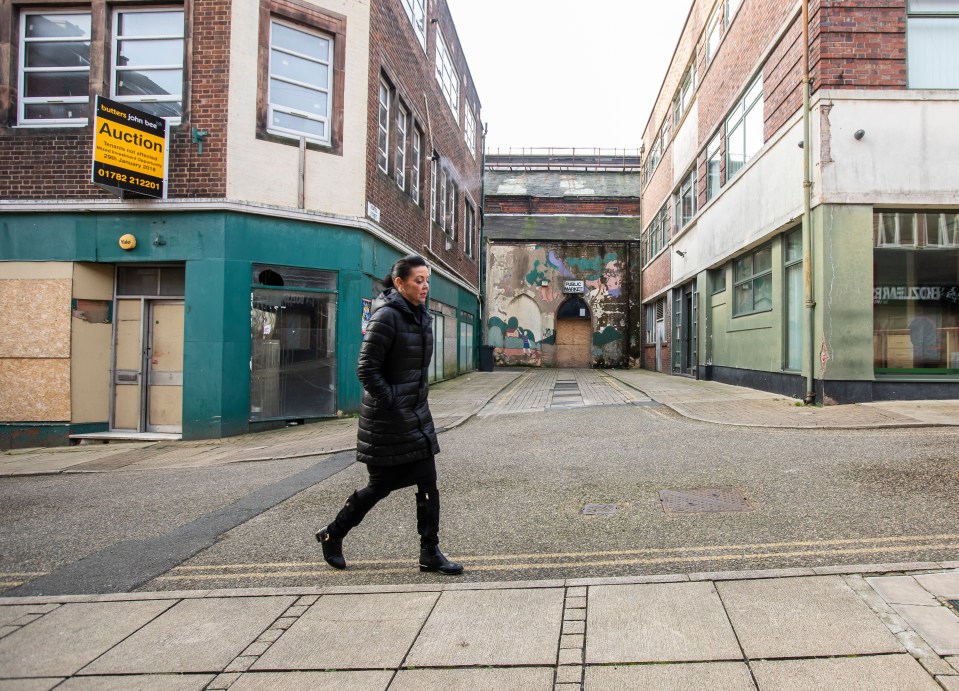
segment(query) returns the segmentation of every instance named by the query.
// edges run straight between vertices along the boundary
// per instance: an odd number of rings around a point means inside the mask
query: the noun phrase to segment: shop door
[[[181,433],[182,429],[182,389],[184,310],[184,301],[137,299],[116,299],[116,320],[113,417],[112,429],[117,431]]]

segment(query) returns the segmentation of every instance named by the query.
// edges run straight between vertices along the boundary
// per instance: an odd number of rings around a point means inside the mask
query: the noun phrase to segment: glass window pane
[[[167,296],[181,296],[185,295],[185,269],[182,267],[161,267],[160,272],[160,295]]]
[[[161,102],[137,102],[135,106],[138,109],[162,118],[179,117],[182,115],[182,101],[163,101]]]
[[[86,14],[47,14],[43,15],[35,14],[27,15],[25,30],[26,38],[38,38],[91,37],[91,14]]]
[[[909,17],[907,24],[908,82],[909,88],[959,88],[959,17]]]
[[[763,111],[761,103],[755,105],[745,118],[744,145],[744,157],[746,161],[750,160],[761,148],[764,142],[763,119]]]
[[[305,293],[293,291],[253,289],[251,304],[251,375],[250,418],[254,419],[319,417],[334,414],[336,410],[336,371],[335,348],[336,298],[333,294]]]
[[[147,66],[181,66],[183,62],[183,39],[166,39],[164,40],[134,40],[120,41],[118,48],[117,65],[121,67],[142,65]]]
[[[311,34],[274,22],[272,26],[272,46],[281,48],[322,61],[329,61],[330,49],[330,40]]]
[[[786,269],[785,275],[786,293],[786,370],[800,371],[802,367],[802,342],[803,270],[799,263]]]
[[[52,104],[26,104],[24,107],[24,114],[26,119],[31,120],[38,120],[69,119],[84,118],[88,116],[88,106],[86,101],[82,103]]]
[[[117,294],[125,296],[157,296],[160,267],[119,267],[117,271]]]
[[[735,287],[734,292],[734,314],[740,314],[752,311],[752,285],[750,281],[746,283]]]
[[[280,105],[324,117],[328,115],[328,94],[323,92],[281,81],[277,79],[270,79],[270,102],[276,105]]]
[[[802,235],[801,231],[795,231],[786,235],[786,262],[802,260],[803,254]]]
[[[748,278],[753,275],[752,266],[752,255],[747,255],[736,260],[735,264],[734,279],[737,282]]]
[[[754,256],[754,274],[759,274],[770,271],[772,266],[772,251],[771,246],[768,246],[756,252]]]
[[[51,98],[77,96],[87,96],[89,89],[89,76],[87,70],[77,72],[58,72],[28,73],[24,75],[24,96],[29,98],[34,97],[47,97]]]
[[[327,127],[325,122],[310,119],[296,115],[274,110],[272,114],[271,121],[272,126],[301,133],[308,137],[314,137],[321,140],[328,139]]]
[[[753,309],[757,311],[770,310],[772,307],[772,276],[768,274],[757,278],[753,282]]]
[[[90,42],[32,42],[25,45],[25,66],[29,68],[48,67],[63,67],[68,68],[89,67],[89,60]]]
[[[118,18],[117,35],[121,37],[140,36],[183,36],[184,15],[182,11],[163,11],[161,12],[120,12]]]
[[[323,290],[336,290],[337,273],[304,268],[254,264],[252,268],[252,282],[256,284],[283,287],[296,287]]]
[[[273,49],[271,53],[271,60],[270,65],[271,75],[282,77],[300,82],[326,90],[329,86],[329,68],[325,65]]]
[[[174,70],[126,70],[118,71],[117,77],[116,96],[144,96],[173,95],[178,96],[182,94],[182,72],[179,68]]]
[[[914,13],[959,13],[959,0],[909,0],[909,12]]]
[[[727,180],[734,175],[740,170],[746,161],[744,135],[744,123],[740,122],[729,133],[727,140]]]

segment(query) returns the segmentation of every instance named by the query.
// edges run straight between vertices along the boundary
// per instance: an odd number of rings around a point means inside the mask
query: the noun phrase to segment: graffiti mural
[[[533,244],[492,244],[489,252],[487,343],[495,347],[495,360],[501,365],[553,366],[555,362],[556,312],[569,295],[564,292],[564,281],[581,281],[585,289],[580,296],[587,304],[591,313],[592,341],[590,345],[589,361],[592,367],[626,367],[624,348],[628,297],[625,293],[625,246],[621,243],[544,243]]]

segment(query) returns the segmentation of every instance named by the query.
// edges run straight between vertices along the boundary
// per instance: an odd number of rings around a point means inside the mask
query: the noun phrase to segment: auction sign
[[[164,119],[115,101],[97,96],[96,101],[92,174],[92,182],[98,185],[160,198],[166,198],[167,144],[169,139],[167,124]]]

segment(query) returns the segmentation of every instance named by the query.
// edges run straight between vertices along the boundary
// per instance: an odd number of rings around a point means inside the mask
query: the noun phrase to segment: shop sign
[[[959,300],[959,287],[955,286],[948,288],[940,286],[882,286],[874,288],[874,303],[879,304],[885,304],[891,301],[940,301],[944,299],[956,304]]]
[[[95,104],[93,159],[91,181],[95,184],[115,190],[134,192],[156,198],[166,198],[167,149],[169,138],[169,131],[166,120],[119,102],[97,96]]]
[[[563,294],[581,294],[585,292],[585,282],[580,280],[565,280],[563,286]]]

